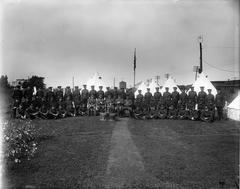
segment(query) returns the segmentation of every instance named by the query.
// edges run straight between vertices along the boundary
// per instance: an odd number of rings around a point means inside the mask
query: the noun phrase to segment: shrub
[[[37,150],[37,144],[35,136],[36,136],[36,131],[34,126],[30,121],[16,120],[18,121],[13,120],[15,121],[7,121],[3,123],[4,143],[4,156],[7,161],[11,161],[15,163],[20,163],[25,160],[29,160],[33,157]]]

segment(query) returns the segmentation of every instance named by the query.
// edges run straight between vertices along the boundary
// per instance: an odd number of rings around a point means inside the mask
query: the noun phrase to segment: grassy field
[[[101,188],[103,184],[103,177],[105,173],[106,165],[108,157],[109,145],[109,141],[111,137],[111,132],[113,128],[112,123],[100,122],[98,117],[85,117],[83,118],[74,118],[58,120],[46,120],[34,121],[39,134],[38,140],[40,144],[38,152],[34,158],[28,162],[21,165],[14,169],[9,169],[7,173],[8,182],[10,188],[24,187],[49,188]]]
[[[188,188],[219,188],[219,180],[224,180],[226,188],[230,188],[235,186],[235,177],[238,173],[239,156],[239,130],[236,126],[237,122],[227,121],[215,122],[210,124],[199,122],[172,120],[163,120],[139,121],[131,120],[129,123],[129,127],[135,142],[144,160],[144,164],[147,171],[162,181],[168,183],[173,183]]]
[[[161,182],[177,184],[182,187],[191,189],[214,188],[218,188],[220,179],[224,180],[226,188],[234,188],[235,184],[235,176],[237,175],[239,162],[239,128],[236,122],[228,121],[215,122],[210,124],[198,122],[175,120],[149,120],[145,121],[130,119],[127,122],[131,136],[143,160],[143,163],[146,171]],[[117,122],[103,122],[99,121],[99,117],[78,117],[58,120],[37,120],[33,121],[38,131],[39,150],[35,157],[31,160],[15,168],[7,167],[7,181],[10,188],[104,188],[104,181],[109,155],[111,148],[111,138],[113,130]]]

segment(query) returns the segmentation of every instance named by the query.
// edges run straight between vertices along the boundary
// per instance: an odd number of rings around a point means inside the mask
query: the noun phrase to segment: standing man
[[[138,89],[138,94],[136,98],[136,103],[135,103],[138,109],[139,108],[141,110],[142,110],[142,106],[144,97],[141,93],[143,91],[139,90]]]
[[[213,90],[209,89],[208,88],[208,93],[206,97],[206,105],[207,105],[209,110],[212,111],[216,110],[215,109],[214,104],[215,101],[214,96],[211,92]]]
[[[27,98],[30,103],[32,100],[33,93],[33,89],[32,88],[31,89],[29,85],[26,90],[25,90],[23,95],[26,100]]]
[[[197,97],[198,109],[199,110],[201,111],[205,109],[206,99],[207,95],[205,91],[204,92],[204,88],[202,85],[200,88],[201,91],[199,92]]]
[[[183,106],[185,109],[186,107],[188,97],[185,91],[185,89],[182,89],[181,93],[179,97],[179,101],[180,99],[181,105],[179,106]]]
[[[163,100],[166,108],[169,109],[169,108],[171,104],[172,96],[171,98],[171,93],[169,91],[169,87],[166,87],[165,90],[166,90],[163,94]]]
[[[99,86],[99,91],[97,93],[97,98],[100,99],[104,99],[104,91],[102,90],[103,88],[103,86]]]
[[[89,92],[86,87],[87,85],[84,84],[83,87],[82,91],[80,92],[82,92],[81,97],[82,95],[82,103],[84,108],[87,107],[87,104],[89,96]]]
[[[191,88],[188,94],[188,99],[187,97],[188,102],[187,100],[188,104],[187,102],[187,108],[190,110],[194,110],[195,108],[195,106],[197,102],[197,94],[195,90],[194,92],[194,88],[192,85]]]
[[[106,87],[107,91],[105,93],[105,98],[110,98],[111,99],[112,98],[112,94],[110,90],[110,87]]]
[[[144,96],[144,99],[147,111],[150,111],[150,105],[152,97],[152,93],[150,92],[150,88],[147,88],[147,91]]]
[[[114,87],[114,89],[112,93],[113,95],[112,96],[115,101],[118,97],[118,92],[119,94],[117,87]]]
[[[94,84],[93,86],[92,84],[91,89],[89,93],[89,96],[92,98],[96,99],[97,97],[97,92],[94,87]]]
[[[172,95],[172,101],[174,109],[178,109],[177,108],[179,97],[179,92],[177,91],[177,87],[173,87],[174,92],[173,90]]]
[[[73,99],[75,111],[78,116],[79,112],[81,101],[81,97],[80,90],[78,86],[75,86],[75,88],[73,92]]]
[[[217,92],[215,99],[215,105],[217,109],[218,119],[219,120],[223,119],[223,108],[225,104],[225,100],[224,96],[221,91],[222,90],[218,89]]]
[[[154,96],[155,110],[156,110],[158,106],[160,100],[162,96],[161,92],[159,92],[159,87],[154,88],[156,89],[156,93],[155,91]]]

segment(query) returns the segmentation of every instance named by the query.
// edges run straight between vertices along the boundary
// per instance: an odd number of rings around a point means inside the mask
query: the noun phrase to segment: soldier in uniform
[[[170,107],[172,99],[171,93],[169,92],[169,88],[167,87],[164,89],[166,90],[163,94],[163,98],[165,105],[166,108],[168,109]]]
[[[164,104],[165,103],[159,103],[158,114],[158,118],[161,119],[166,119],[168,114],[168,111]]]
[[[32,102],[28,108],[27,107],[26,112],[27,118],[33,119],[38,118],[39,112],[39,111],[38,107],[35,106],[33,102]]]
[[[156,118],[155,119],[158,117],[157,112],[157,108],[156,101],[154,97],[155,96],[152,96],[150,104],[150,110],[149,115],[150,113],[150,119]]]
[[[169,108],[167,118],[170,119],[176,119],[178,114],[178,112],[176,108],[174,108],[174,103],[172,103]]]
[[[191,89],[188,94],[188,96],[187,100],[188,98],[187,107],[190,111],[191,110],[195,109],[195,108],[197,101],[197,94],[195,90],[194,92],[194,88],[192,85]]]
[[[97,94],[94,93],[93,92],[88,100],[87,108],[88,110],[88,114],[89,116],[93,116],[96,115],[96,100],[95,95]]]
[[[75,85],[75,88],[73,92],[73,100],[75,108],[76,115],[80,114],[79,113],[79,111],[81,103],[81,95],[80,90],[77,85],[76,87]]]
[[[114,87],[113,91],[112,92],[112,97],[115,101],[118,97],[119,92],[117,87]]]
[[[142,110],[143,101],[144,97],[141,93],[141,90],[138,90],[138,95],[137,95],[135,104],[136,106],[137,107]]]
[[[44,90],[42,88],[38,88],[37,92],[36,93],[36,100],[37,106],[39,109],[42,105],[42,104],[45,100]]]
[[[181,105],[185,106],[183,107],[186,108],[188,97],[186,91],[185,93],[185,89],[183,89],[182,88],[181,93],[179,97],[180,102],[181,100]]]
[[[207,105],[204,107],[206,108],[201,111],[200,119],[205,122],[213,122],[214,120],[214,113],[210,110],[209,109]]]
[[[47,115],[48,119],[57,119],[59,117],[59,113],[56,107],[54,106],[56,105],[51,105],[50,109],[49,110]]]
[[[177,92],[177,87],[173,87],[174,92],[173,90],[172,95],[172,102],[175,110],[176,109],[177,109],[178,102],[180,97],[178,96],[180,96],[178,90]]]
[[[33,91],[34,90],[29,87],[31,86],[28,86],[26,90],[24,92],[23,97],[26,99],[28,99],[28,101],[32,101]]]
[[[150,105],[152,98],[152,93],[150,92],[150,88],[147,88],[147,91],[144,96],[145,105],[148,112],[150,111]]]
[[[104,91],[102,90],[103,88],[103,86],[99,86],[99,91],[97,93],[97,98],[100,99],[104,99]]]
[[[110,87],[106,87],[105,98],[109,98],[109,96],[110,94],[110,98],[112,98],[112,94],[110,90]]]
[[[39,110],[39,117],[43,119],[47,119],[48,113],[48,108],[46,104],[47,103],[43,103],[40,109]]]
[[[60,98],[63,99],[63,91],[60,85],[59,87],[58,85],[57,90],[55,96],[56,96],[56,100],[59,101]]]
[[[21,91],[20,86],[17,86],[16,88],[15,86],[12,97],[13,99],[13,105],[12,110],[13,114],[13,118],[16,118],[18,109],[20,104],[21,104],[22,99],[23,95],[22,90]]]
[[[61,118],[65,118],[67,116],[67,112],[65,108],[60,104],[59,103],[57,111],[59,112],[58,117]]]
[[[123,100],[127,99],[126,98],[126,93],[124,88],[121,88],[119,92],[120,95]]]
[[[66,116],[71,117],[75,117],[76,115],[76,113],[74,101],[72,101],[71,96],[67,96],[67,98],[65,102],[66,106]]]
[[[160,99],[162,96],[161,92],[159,92],[159,87],[154,88],[156,89],[156,92],[154,94],[155,108],[155,110],[157,110],[158,104],[160,100]]]
[[[206,105],[207,105],[209,110],[214,111],[215,110],[214,103],[215,102],[214,95],[210,92],[213,90],[209,89],[208,88],[208,93],[206,97]]]
[[[121,94],[118,94],[118,97],[115,101],[116,107],[115,105],[116,111],[118,116],[123,116],[123,112],[122,109],[123,111],[124,100],[125,99],[123,99]]]
[[[126,96],[130,97],[129,98],[132,102],[132,110],[134,107],[135,96],[134,93],[133,88],[132,88],[128,90],[128,93],[126,93]]]
[[[50,106],[53,102],[54,104],[56,100],[55,98],[54,91],[53,93],[52,87],[49,87],[47,92],[46,93],[46,101]]]
[[[206,97],[207,95],[205,91],[204,93],[204,88],[202,85],[200,88],[201,91],[198,93],[197,100],[198,106],[198,110],[201,111],[204,109],[206,102]]]
[[[225,104],[225,100],[224,96],[221,91],[222,90],[218,89],[217,92],[215,99],[215,105],[217,109],[218,120],[224,119],[223,118],[223,108]]]
[[[82,100],[82,105],[84,108],[85,110],[87,108],[87,104],[89,96],[89,92],[86,87],[88,86],[84,85],[83,84],[83,88],[81,92],[83,93],[81,94]]]
[[[132,107],[133,103],[129,95],[127,95],[125,100],[124,101],[123,112],[124,116],[130,117],[131,115],[132,117],[133,109]]]
[[[70,98],[71,101],[73,99],[72,92],[70,86],[67,86],[65,89],[65,91],[64,98],[62,99],[66,100]]]
[[[181,100],[178,101],[180,101],[178,110],[178,119],[183,120],[188,118],[189,117],[189,113],[186,109],[186,105],[185,104],[181,102]]]
[[[91,89],[89,93],[89,96],[95,99],[97,98],[97,92],[94,87],[94,84],[93,86],[92,84]]]

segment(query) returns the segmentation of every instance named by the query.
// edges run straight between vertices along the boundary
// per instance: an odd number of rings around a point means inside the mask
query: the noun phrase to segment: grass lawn
[[[33,121],[38,131],[39,135],[38,139],[40,143],[38,152],[34,158],[28,162],[24,163],[18,167],[13,169],[8,169],[7,176],[10,189],[11,188],[23,187],[50,188],[101,188],[103,184],[103,179],[106,169],[110,142],[113,125],[109,122],[100,122],[98,117],[80,117],[76,118],[69,118],[58,120],[39,120]]]
[[[131,136],[143,160],[144,167],[147,174],[150,175],[162,183],[171,184],[191,189],[202,189],[219,188],[219,180],[224,180],[226,188],[235,188],[235,177],[238,173],[239,157],[239,128],[236,122],[230,121],[223,121],[211,123],[210,124],[196,121],[168,120],[139,120],[129,119],[127,122]],[[27,186],[27,188],[104,188],[106,175],[106,171],[111,145],[111,139],[113,130],[117,122],[103,122],[99,121],[99,117],[78,117],[58,120],[33,120],[38,132],[39,149],[35,157],[31,160],[22,164],[15,168],[8,167],[7,172],[7,180],[10,188],[22,188]]]
[[[236,122],[228,121],[215,122],[211,124],[200,122],[195,122],[182,120],[153,120],[141,121],[129,120],[129,128],[135,143],[138,148],[143,159],[146,171],[157,178],[166,183],[178,184],[183,187],[192,189],[199,188],[219,188],[219,180],[224,179],[226,189],[227,188],[235,187],[235,178],[238,173],[239,157],[239,130]]]

